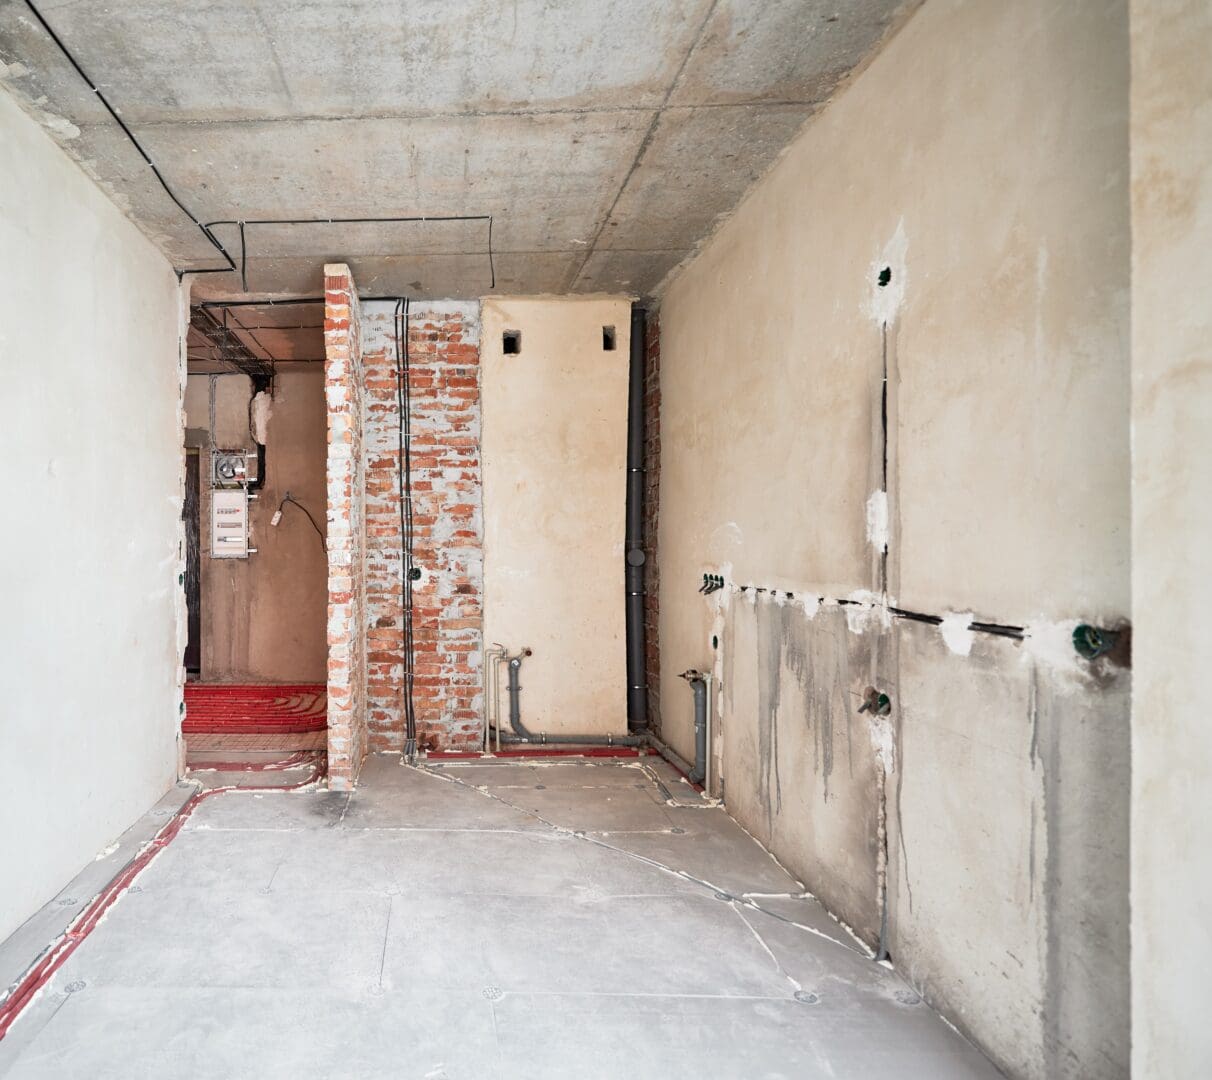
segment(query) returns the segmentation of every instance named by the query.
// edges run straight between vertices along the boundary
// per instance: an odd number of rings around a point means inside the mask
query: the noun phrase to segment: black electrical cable
[[[195,269],[174,268],[179,279],[186,274],[202,274],[239,272],[243,291],[247,294],[247,250],[245,236],[245,225],[296,225],[313,224],[486,221],[488,228],[488,254],[490,270],[491,288],[495,289],[495,263],[492,238],[493,220],[491,215],[448,215],[383,218],[346,218],[231,220],[203,223],[184,203],[169,185],[151,157],[117,110],[109,101],[31,0],[25,0],[26,5],[51,40],[104,107],[149,168],[159,184],[172,201],[199,229],[207,240],[223,257],[227,265],[223,267]],[[241,253],[239,265],[212,231],[214,225],[234,225],[239,226]]]
[[[287,492],[282,499],[277,510],[279,514],[288,502],[299,508],[307,517],[320,539],[323,549],[327,552],[327,546],[324,532],[320,528],[314,517],[308,509],[288,492]]]
[[[493,216],[489,214],[475,215],[424,215],[377,217],[337,217],[258,219],[228,219],[209,221],[203,226],[207,231],[222,226],[238,226],[241,247],[240,270],[243,292],[248,293],[247,276],[247,249],[245,237],[246,226],[292,226],[350,224],[407,224],[481,222],[487,222],[487,250],[490,272],[490,289],[496,288],[493,240]]]
[[[228,263],[227,267],[197,270],[175,270],[179,277],[186,273],[224,273],[237,270],[237,264],[222,244],[204,224],[185,205],[168,184],[150,156],[117,111],[85,71],[31,0],[25,0],[27,6],[46,33],[111,116],[150,169],[162,188],[179,209],[197,226],[209,242],[224,258]]]
[[[399,465],[398,470],[398,486],[401,533],[401,565],[403,656],[402,701],[405,723],[404,757],[410,761],[415,760],[417,750],[414,693],[415,652],[413,626],[413,586],[414,576],[413,553],[413,517],[411,471],[411,400],[409,375],[410,355],[408,335],[410,306],[409,298],[398,298],[394,313],[395,351],[397,385]]]

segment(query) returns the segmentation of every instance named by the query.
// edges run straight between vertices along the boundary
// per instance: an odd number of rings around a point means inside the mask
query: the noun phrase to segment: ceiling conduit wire
[[[187,274],[206,274],[240,272],[242,291],[247,292],[247,252],[245,230],[246,225],[362,224],[384,224],[388,223],[482,221],[487,223],[491,289],[496,287],[492,215],[447,215],[377,218],[347,218],[228,220],[203,223],[185,204],[168,183],[158,167],[131,129],[52,27],[32,0],[25,0],[26,5],[43,30],[102,105],[151,171],[160,186],[173,202],[201,232],[208,242],[225,260],[227,266],[195,269],[173,268],[179,281]],[[239,264],[214,233],[211,228],[217,225],[237,225],[240,233],[241,256]]]
[[[405,724],[403,756],[411,764],[416,762],[417,753],[414,687],[415,651],[413,627],[413,584],[420,576],[420,570],[414,566],[413,557],[414,534],[411,473],[411,414],[409,330],[410,299],[398,298],[394,313],[395,351],[397,382],[398,431],[398,489],[401,535],[402,705]]]
[[[480,222],[487,222],[487,250],[490,272],[490,289],[495,289],[496,285],[493,240],[493,215],[488,214],[472,215],[426,215],[371,217],[329,217],[262,219],[226,219],[206,222],[202,227],[209,231],[216,227],[238,226],[241,247],[240,270],[243,292],[248,293],[247,276],[247,263],[246,228],[253,226],[280,226],[386,224],[406,224]]]
[[[179,281],[187,273],[199,274],[210,273],[225,273],[237,270],[237,263],[223,245],[200,219],[194,215],[171,188],[152,159],[126,123],[86,72],[32,1],[25,0],[26,5],[45,32],[110,115],[149,168],[161,187],[177,207],[197,226],[208,241],[227,261],[227,267],[192,270],[174,269]]]

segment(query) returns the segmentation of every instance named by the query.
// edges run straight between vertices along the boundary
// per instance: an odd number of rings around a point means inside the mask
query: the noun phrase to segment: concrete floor
[[[357,792],[229,793],[207,799],[0,1043],[0,1075],[15,1077],[279,1077],[696,1077],[995,1078],[998,1072],[921,1001],[895,973],[875,963],[723,810],[704,803],[661,761],[457,762],[414,771],[383,755],[368,761]]]

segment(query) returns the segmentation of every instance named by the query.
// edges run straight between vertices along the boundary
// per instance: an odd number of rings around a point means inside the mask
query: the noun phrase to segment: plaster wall
[[[1212,230],[1212,72],[1206,60],[1212,47],[1212,9],[1199,0],[1132,3],[1133,473],[1133,606],[1136,634],[1132,748],[1133,1075],[1144,1079],[1203,1075],[1212,1059],[1212,1031],[1206,1017],[1206,975],[1212,952],[1207,912],[1212,886],[1212,864],[1201,807],[1212,789],[1212,736],[1199,680],[1208,663],[1206,623],[1212,574],[1212,512],[1208,500],[1207,466],[1212,454],[1209,402],[1212,398],[1212,311],[1203,285],[1212,269],[1207,239]]]
[[[627,299],[493,299],[484,300],[481,354],[482,446],[484,498],[484,642],[501,642],[513,652],[527,646],[534,649],[521,671],[523,723],[533,732],[623,735],[626,731],[624,596],[623,592],[630,303]],[[501,336],[506,329],[521,331],[521,353],[504,355]],[[603,350],[603,326],[615,327],[616,348]]]
[[[271,415],[266,429],[267,475],[265,487],[250,505],[250,545],[258,550],[247,559],[211,559],[207,542],[210,509],[209,374],[190,375],[186,393],[187,428],[202,435],[201,514],[202,680],[206,682],[325,682],[327,572],[324,544],[298,506],[286,505],[278,527],[269,524],[286,491],[310,510],[321,530],[326,529],[325,494],[326,422],[322,365],[309,369],[280,372],[275,381]],[[248,428],[249,378],[235,374],[215,377],[215,446],[255,450]]]
[[[0,745],[8,762],[0,800],[0,940],[49,899],[165,792],[176,778],[184,609],[178,577],[184,568],[180,517],[183,493],[181,404],[183,297],[170,265],[43,131],[0,91],[0,281],[7,312],[0,324],[0,369],[5,379],[5,422],[0,437],[5,465],[5,528],[0,531],[0,561],[6,567],[3,646],[0,650]],[[68,796],[47,797],[50,783]]]
[[[1076,621],[1117,626],[1129,616],[1129,272],[1127,4],[1116,2],[990,4],[929,0],[876,58],[809,125],[708,246],[666,285],[661,305],[660,647],[662,733],[683,756],[693,753],[690,694],[676,673],[694,665],[719,677],[717,771],[729,809],[871,946],[886,945],[898,967],[1012,1076],[1127,1075],[1127,872],[1128,674],[1105,661],[1082,667],[1070,644]],[[1024,627],[1024,641],[963,632],[972,619]],[[884,719],[857,712],[868,686],[888,693],[893,709]],[[892,617],[890,607],[956,619],[959,631]],[[705,600],[696,593],[705,572],[723,573],[732,587]]]

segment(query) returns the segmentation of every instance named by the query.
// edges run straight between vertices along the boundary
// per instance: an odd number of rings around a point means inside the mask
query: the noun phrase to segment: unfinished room
[[[0,1078],[158,1078],[930,1080],[1201,1080],[1212,1075],[1212,845],[1212,734],[1200,679],[1212,660],[1200,614],[1212,609],[1212,2],[1182,0],[0,0],[0,355],[6,412],[0,687]]]

